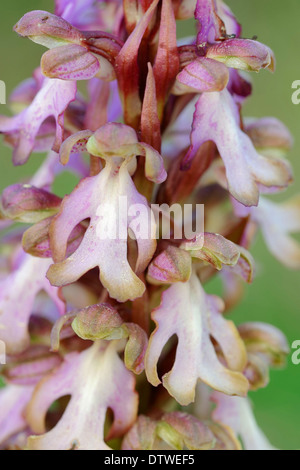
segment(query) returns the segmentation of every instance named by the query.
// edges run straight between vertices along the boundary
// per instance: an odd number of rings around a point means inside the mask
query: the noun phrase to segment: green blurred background
[[[300,4],[299,0],[229,0],[227,2],[243,25],[243,36],[250,38],[255,35],[274,50],[277,60],[277,72],[273,75],[265,71],[253,75],[254,94],[245,107],[244,115],[259,117],[266,116],[274,116],[281,119],[290,129],[295,139],[295,144],[290,156],[295,172],[295,183],[284,196],[287,197],[300,190],[300,106],[293,105],[291,101],[292,90],[291,85],[294,80],[300,80],[300,32],[299,28]],[[284,331],[290,343],[300,338],[299,302],[300,298],[300,273],[289,271],[279,264],[267,251],[262,240],[259,236],[253,250],[258,266],[258,273],[254,284],[247,289],[244,301],[232,315],[237,324],[246,321],[264,321],[272,323]],[[274,445],[283,449],[300,449],[300,366],[293,365],[289,356],[287,368],[281,371],[271,372],[271,384],[266,389],[250,394],[255,406],[255,413],[260,425]],[[25,12],[34,9],[53,11],[53,0],[10,0],[1,4],[0,61],[0,79],[6,82],[8,95],[20,81],[30,76],[34,67],[38,66],[43,48],[17,36],[11,28]],[[0,141],[1,156],[0,189],[30,175],[40,165],[40,156],[33,156],[28,164],[21,168],[13,168],[11,161],[11,150],[3,146]],[[182,22],[180,33],[192,34],[190,23]],[[57,187],[58,191],[66,192],[71,189],[72,181],[64,182],[64,187]],[[1,106],[0,113],[6,113],[6,106]]]

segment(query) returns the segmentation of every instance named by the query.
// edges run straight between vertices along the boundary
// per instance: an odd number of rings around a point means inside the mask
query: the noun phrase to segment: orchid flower
[[[268,47],[254,40],[242,39],[238,37],[241,31],[240,26],[229,8],[222,1],[210,0],[199,0],[196,5],[195,18],[201,23],[195,46],[189,46],[189,50],[182,48],[181,59],[183,69],[177,77],[177,82],[174,90],[176,94],[185,93],[189,91],[200,92],[215,92],[223,90],[227,85],[229,78],[229,72],[228,68],[251,71],[258,71],[262,68],[268,68],[274,71],[274,54]]]
[[[244,444],[245,450],[275,450],[257,424],[251,408],[251,404],[249,400],[245,398],[235,397],[229,397],[216,392],[213,395],[213,400],[217,403],[217,407],[213,414],[215,420],[231,427],[242,440]]]
[[[153,219],[151,211],[145,198],[137,192],[130,175],[135,166],[135,155],[144,154],[146,159],[145,169],[147,178],[152,181],[161,182],[166,178],[161,156],[147,144],[139,143],[133,130],[121,124],[110,123],[99,129],[95,134],[89,133],[75,135],[65,142],[61,152],[61,158],[64,163],[73,149],[86,146],[90,154],[103,158],[107,162],[105,167],[97,176],[84,179],[69,197],[65,198],[60,212],[53,222],[51,229],[52,248],[56,264],[51,267],[48,273],[48,277],[53,285],[62,286],[74,282],[89,270],[97,266],[100,270],[100,280],[108,290],[111,296],[122,302],[142,296],[145,289],[144,285],[132,269],[127,259],[127,247],[128,229],[132,230],[136,237],[138,248],[138,257],[136,265],[136,272],[143,271],[153,256],[156,247],[155,226],[151,221]],[[73,229],[83,220],[89,218],[91,222],[80,246],[72,256],[64,261],[68,237]],[[143,218],[137,225],[134,221],[136,214],[129,214],[131,221],[127,220],[127,205],[124,220],[118,219],[120,212],[120,200],[122,196],[129,208],[135,205],[141,212]],[[143,237],[139,233],[140,227],[144,223],[152,232]]]
[[[259,187],[286,187],[291,179],[291,172],[289,164],[284,160],[276,158],[270,158],[260,155],[255,149],[250,139],[240,128],[240,120],[238,108],[229,92],[225,90],[220,93],[204,93],[197,102],[191,137],[191,147],[185,158],[186,163],[191,161],[202,144],[210,140],[214,141],[224,162],[228,184],[228,188],[233,197],[246,206],[257,206],[259,198]]]
[[[55,304],[57,309],[57,316],[64,313],[65,309],[64,303],[60,298],[58,289],[52,286],[46,278],[46,274],[51,264],[51,260],[47,259],[34,258],[26,254],[22,254],[20,260],[12,273],[6,279],[1,281],[0,286],[0,304],[1,308],[0,321],[0,339],[5,342],[8,352],[15,354],[21,352],[28,347],[30,341],[28,328],[30,318],[33,312],[36,295],[44,289]]]
[[[20,165],[26,163],[35,145],[35,140],[42,125],[49,117],[54,117],[56,122],[56,136],[53,145],[53,150],[58,150],[63,142],[64,124],[64,113],[69,104],[75,99],[76,93],[76,84],[70,81],[50,80],[45,78],[42,86],[32,102],[30,106],[14,117],[0,117],[0,132],[10,135],[14,142],[14,149],[13,160],[15,164]]]
[[[96,342],[93,346],[80,353],[72,353],[66,356],[64,363],[37,386],[27,409],[27,419],[33,431],[42,436],[33,436],[29,438],[28,448],[32,450],[57,450],[59,445],[59,450],[78,450],[82,449],[97,450],[105,450],[110,448],[104,443],[104,427],[107,409],[111,408],[115,414],[110,431],[110,438],[123,434],[135,421],[137,410],[137,395],[134,389],[134,378],[124,365],[118,355],[118,342],[113,341],[107,344]],[[50,432],[45,433],[45,419],[47,411],[52,402],[65,395],[71,395],[71,399],[63,418]],[[76,427],[72,420],[76,416]],[[61,387],[56,387],[59,382]]]
[[[243,284],[257,282],[251,246],[259,227],[272,254],[289,267],[300,268],[300,249],[292,234],[300,231],[299,196],[279,205],[271,200],[272,194],[285,190],[292,181],[292,170],[286,158],[294,140],[283,123],[272,117],[258,119],[243,117],[243,104],[252,94],[252,84],[245,71],[275,70],[275,56],[269,47],[253,39],[244,39],[236,16],[222,0],[54,0],[54,13],[39,10],[26,13],[14,26],[15,33],[47,48],[37,69],[13,91],[8,104],[13,117],[0,116],[0,132],[12,150],[13,165],[26,164],[32,153],[46,153],[36,174],[3,190],[0,200],[0,448],[32,450],[172,451],[274,449],[256,423],[248,395],[270,384],[270,368],[282,367],[290,350],[284,334],[273,325],[245,320],[237,326],[225,315],[243,299]],[[180,19],[194,21],[196,35],[179,40]],[[67,170],[75,174],[78,184],[69,190],[61,183]],[[220,279],[225,287],[222,296],[213,295],[215,284],[208,281]],[[196,224],[197,230],[186,232],[186,224]],[[160,225],[168,221],[169,231]]]
[[[161,420],[156,422],[145,416],[140,416],[137,422],[126,436],[122,446],[123,450],[158,450],[161,448],[166,448],[178,450],[182,450],[187,449],[208,450],[213,449],[215,437],[207,425],[204,424],[191,415],[178,412],[164,414]]]

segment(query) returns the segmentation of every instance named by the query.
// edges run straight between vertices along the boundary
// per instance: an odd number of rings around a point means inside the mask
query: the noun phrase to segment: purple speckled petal
[[[36,10],[25,14],[14,27],[14,29],[20,36],[29,38],[29,39],[50,49],[64,44],[73,43],[79,44],[83,36],[81,32],[71,25],[64,19],[45,11]]]
[[[192,269],[192,263],[190,254],[179,248],[170,246],[158,255],[152,262],[149,267],[147,277],[147,281],[152,284],[157,285],[169,284],[177,282],[185,282],[189,280]]]

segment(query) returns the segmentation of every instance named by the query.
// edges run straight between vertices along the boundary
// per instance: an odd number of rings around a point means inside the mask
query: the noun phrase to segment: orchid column
[[[229,7],[221,0],[56,0],[54,14],[40,10],[27,13],[14,27],[15,32],[48,49],[42,56],[39,68],[11,94],[11,104],[20,114],[0,117],[0,130],[17,166],[25,164],[34,153],[46,153],[39,170],[26,184],[16,184],[5,189],[1,198],[0,340],[6,345],[7,363],[0,369],[6,385],[0,392],[0,448],[40,450],[172,450],[241,450],[273,449],[256,423],[247,392],[267,386],[270,368],[282,366],[289,351],[284,334],[270,324],[245,322],[243,317],[238,327],[226,316],[243,298],[243,284],[255,282],[255,261],[250,253],[255,235],[260,228],[270,251],[287,267],[300,269],[300,247],[290,234],[300,230],[300,203],[299,196],[278,206],[270,196],[286,189],[293,179],[291,167],[285,157],[293,142],[287,128],[276,119],[244,120],[242,106],[253,90],[247,72],[275,71],[274,53],[256,40],[243,39],[241,28]],[[169,211],[170,237],[164,236],[155,211],[159,204],[165,208],[175,204],[180,208],[192,203],[192,219],[197,218],[197,203],[205,206],[205,229],[189,239],[176,236],[178,222]],[[62,199],[53,193],[53,182],[65,170],[74,172],[79,182],[72,192]],[[177,29],[181,20],[195,18],[195,37],[178,41]],[[223,298],[206,293],[206,282],[218,275],[223,283]]]

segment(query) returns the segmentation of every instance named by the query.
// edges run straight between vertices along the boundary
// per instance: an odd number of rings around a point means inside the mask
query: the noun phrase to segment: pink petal
[[[292,269],[299,269],[300,265],[300,244],[290,235],[300,231],[300,198],[297,196],[281,204],[278,204],[265,198],[261,198],[260,204],[256,210],[252,210],[251,215],[253,220],[260,225],[267,246],[272,254],[283,264]]]
[[[61,202],[60,198],[42,189],[37,188],[31,185],[27,185],[15,184],[5,189],[2,194],[1,201],[2,210],[5,216],[11,219],[27,223],[34,223],[48,217],[57,212]]]
[[[63,140],[64,122],[64,113],[70,103],[75,100],[77,88],[76,83],[68,81],[55,80],[45,79],[42,87],[29,107],[16,116],[11,118],[0,116],[0,132],[9,134],[14,133],[18,136],[14,150],[13,159],[15,165],[20,165],[25,163],[28,159],[35,146],[35,140],[42,124],[50,116],[54,116],[56,123],[56,133],[55,148],[59,148]]]
[[[100,30],[105,31],[111,31],[114,26],[118,31],[118,24],[123,20],[123,9],[120,4],[120,0],[112,0],[108,2],[105,2],[105,8],[101,8],[101,1],[95,0],[55,0],[55,14],[62,17],[77,28],[84,31],[96,31]]]
[[[160,382],[157,373],[157,362],[165,344],[175,333],[178,338],[178,344],[175,362],[172,370],[163,377],[163,384],[171,395],[182,405],[187,405],[195,399],[195,389],[199,378],[213,388],[229,395],[246,395],[248,388],[248,382],[241,373],[246,363],[246,352],[237,331],[231,322],[227,322],[220,313],[220,303],[206,296],[200,283],[194,273],[189,282],[173,284],[168,290],[164,292],[161,305],[153,313],[152,317],[158,326],[150,338],[145,360],[147,379],[156,387]],[[229,368],[222,365],[217,356],[211,340],[211,336],[217,340],[222,349]]]
[[[48,346],[33,345],[21,355],[9,358],[9,364],[5,373],[5,378],[10,384],[21,385],[35,385],[47,374],[60,365],[61,360],[58,354],[51,353]]]
[[[200,31],[197,38],[197,44],[202,47],[205,47],[207,43],[212,43],[219,39],[224,38],[226,33],[225,26],[222,20],[218,15],[217,8],[215,0],[198,0],[196,5],[195,16],[200,24]]]
[[[241,26],[238,22],[236,18],[230,8],[222,1],[218,1],[218,14],[223,21],[225,25],[226,29],[226,33],[229,35],[234,35],[237,37],[239,37],[241,33]]]
[[[159,1],[160,0],[154,0],[133,31],[125,43],[116,60],[116,70],[124,112],[125,123],[135,127],[139,119],[141,112],[141,100],[137,91],[139,86],[138,55],[139,47],[146,30],[149,25]],[[131,77],[130,81],[127,77]]]
[[[115,168],[108,163],[98,176],[84,179],[71,195],[64,199],[59,215],[55,218],[51,230],[52,247],[55,260],[60,262],[51,267],[48,273],[48,277],[53,285],[61,286],[74,282],[89,270],[99,265],[101,282],[109,291],[111,296],[122,302],[142,296],[145,289],[144,285],[131,268],[127,259],[127,235],[129,226],[135,233],[135,228],[124,213],[125,219],[119,218],[121,199],[124,195],[127,205],[124,210],[138,204],[143,212],[142,216],[144,223],[148,228],[152,215],[146,199],[138,193],[127,170],[115,174]],[[66,249],[68,237],[77,224],[87,218],[91,218],[90,224],[79,247],[71,257],[63,261]],[[153,233],[146,238],[140,237],[136,234],[139,253],[137,264],[137,269],[143,270],[153,255],[156,245],[156,241]]]
[[[158,107],[158,115],[161,121],[163,114],[163,110],[165,103],[179,70],[180,63],[179,59],[179,55],[177,47],[176,28],[176,24],[172,1],[170,0],[162,0],[161,22],[160,24],[158,48],[153,69],[156,84]]]
[[[222,91],[226,86],[229,79],[229,73],[227,67],[223,65],[222,66],[217,62],[208,58],[203,57],[197,59],[184,68],[177,77],[177,81],[198,92]],[[183,90],[186,92],[189,90]]]
[[[249,71],[258,71],[262,68],[268,68],[274,71],[275,65],[275,60],[273,52],[266,46],[256,41],[248,39],[229,39],[227,40],[213,45],[209,47],[206,56],[211,59],[219,61],[223,63],[228,67]]]
[[[221,157],[224,161],[228,183],[230,193],[239,201],[246,206],[257,205],[259,197],[258,184],[268,187],[285,187],[291,181],[291,172],[289,164],[282,159],[268,158],[257,153],[250,139],[240,128],[239,110],[233,99],[226,89],[219,93],[204,93],[199,99],[196,105],[196,109],[191,136],[191,147],[185,158],[186,163],[191,161],[202,144],[210,140],[216,143]]]
[[[252,411],[250,402],[247,398],[233,397],[229,397],[217,392],[213,393],[213,401],[217,402],[217,407],[213,413],[213,419],[232,428],[236,434],[240,436],[244,445],[245,450],[275,450],[258,426]]]
[[[25,430],[28,426],[24,417],[24,412],[27,405],[31,398],[34,388],[31,386],[25,386],[7,385],[6,387],[0,390],[0,400],[1,404],[0,413],[0,446],[8,439],[19,432]]]
[[[98,59],[84,47],[74,44],[58,47],[50,50],[45,53],[42,58],[41,65],[44,75],[50,78],[54,78],[64,80],[87,80],[93,78],[98,72],[100,68],[100,64]]]
[[[111,437],[122,435],[133,423],[136,417],[137,409],[137,395],[134,390],[135,381],[132,375],[125,367],[118,355],[118,342],[97,342],[95,345],[79,354],[73,353],[67,356],[63,365],[41,383],[36,389],[28,409],[27,418],[34,432],[39,433],[45,432],[45,419],[48,408],[54,400],[66,395],[71,395],[71,399],[63,416],[56,426],[49,432],[40,436],[33,436],[29,439],[28,446],[30,450],[68,450],[73,448],[81,450],[108,450],[109,448],[104,441],[104,424],[108,407],[114,411],[114,420],[110,433]],[[74,424],[74,416],[76,416],[76,421]]]
[[[148,282],[155,285],[168,284],[176,282],[186,282],[190,278],[192,266],[191,257],[186,251],[176,247],[170,246],[157,256],[152,262],[149,267],[147,277]]]

